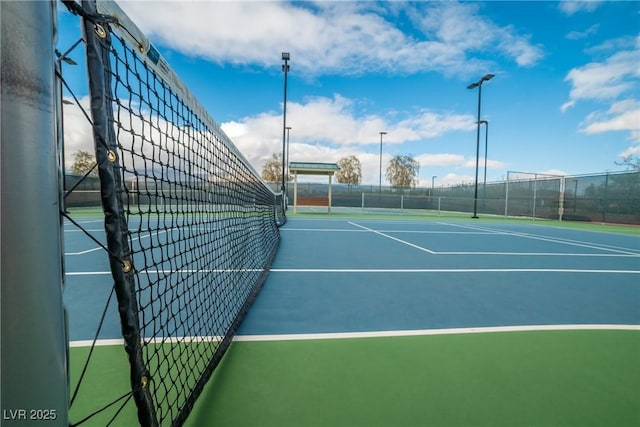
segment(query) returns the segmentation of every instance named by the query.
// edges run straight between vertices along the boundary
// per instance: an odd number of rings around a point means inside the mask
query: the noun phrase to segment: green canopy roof
[[[340,169],[336,163],[328,163],[306,162],[289,162],[289,171],[292,173],[312,175],[331,175]]]

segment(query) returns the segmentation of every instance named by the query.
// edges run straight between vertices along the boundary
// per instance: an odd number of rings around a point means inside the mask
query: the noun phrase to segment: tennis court
[[[241,326],[238,335],[198,401],[186,424],[194,426],[314,426],[525,425],[640,425],[640,239],[639,230],[585,226],[577,228],[549,222],[360,216],[296,215],[281,228],[281,244],[268,279]],[[65,225],[66,279],[65,299],[70,317],[72,387],[80,369],[73,363],[88,351],[85,340],[91,340],[112,284],[105,254],[81,233]],[[85,413],[93,405],[127,393],[128,372],[114,300],[102,329],[91,373],[70,414]],[[112,425],[135,424],[135,406],[129,401]],[[101,218],[84,218],[86,228],[101,229]],[[100,425],[106,415],[92,419],[90,425]]]

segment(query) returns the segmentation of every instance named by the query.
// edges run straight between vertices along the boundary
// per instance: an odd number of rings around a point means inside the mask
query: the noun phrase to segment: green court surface
[[[547,331],[472,333],[399,337],[247,342],[234,342],[202,394],[187,422],[186,426],[390,426],[638,426],[640,421],[640,331],[565,330]],[[126,393],[127,371],[123,348],[119,346],[97,347],[86,387],[91,384],[100,384],[99,388],[85,390],[71,414],[85,414],[107,397],[112,398],[116,389]],[[136,423],[134,407],[131,400],[112,425],[130,426]],[[106,425],[106,415],[91,420],[90,425]],[[86,352],[86,348],[72,348],[71,359]],[[78,374],[77,364],[72,363],[72,385]]]

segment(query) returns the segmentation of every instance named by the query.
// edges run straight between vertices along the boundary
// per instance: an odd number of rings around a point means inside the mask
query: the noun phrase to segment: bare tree
[[[275,153],[264,163],[261,174],[263,179],[268,182],[282,182],[282,153]],[[287,176],[287,181],[291,180],[290,176]]]
[[[411,155],[396,155],[390,161],[386,171],[386,177],[393,187],[400,188],[407,188],[414,184],[418,174],[419,164]]]
[[[71,170],[72,174],[78,176],[82,176],[91,170],[91,173],[87,176],[94,177],[98,177],[98,169],[95,167],[96,163],[95,156],[87,151],[79,150],[75,155],[75,160],[71,166]]]
[[[359,160],[356,156],[352,155],[347,157],[340,159],[337,163],[340,169],[336,174],[336,178],[339,183],[348,184],[349,186],[354,185],[360,184],[362,177],[361,164]]]
[[[640,156],[628,155],[621,160],[623,161],[617,162],[616,160],[615,164],[619,166],[624,166],[630,171],[640,171]]]

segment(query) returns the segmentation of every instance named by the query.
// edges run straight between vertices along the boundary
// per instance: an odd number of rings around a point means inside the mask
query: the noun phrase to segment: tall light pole
[[[487,163],[487,159],[488,137],[488,130],[489,124],[487,120],[481,120],[480,123],[485,125],[485,145],[484,156],[485,154],[484,161],[484,166],[483,187],[483,199],[486,199],[486,183]]]
[[[289,174],[288,176],[289,170],[289,148],[290,132],[292,128],[292,127],[287,126],[285,128],[287,132],[286,145],[286,161],[285,161],[287,166],[286,169],[286,190],[288,193],[288,180]],[[287,199],[288,201],[286,192],[284,195],[285,203],[288,205],[287,201]]]
[[[478,187],[479,154],[480,146],[480,126],[481,104],[481,94],[482,84],[487,81],[491,79],[496,75],[493,74],[487,74],[478,81],[467,86],[467,89],[474,89],[478,86],[478,100],[477,125],[477,136],[476,159],[475,180],[474,203],[474,210],[472,218],[478,218],[477,213]]]
[[[434,188],[434,182],[436,177],[437,179],[437,176],[432,176],[432,181],[431,192],[431,196],[433,196]]]
[[[379,175],[379,193],[381,193],[382,172],[382,141],[383,135],[387,135],[387,132],[381,131],[380,133],[379,131],[380,137],[380,153],[379,160],[380,158]]]
[[[285,158],[286,154],[285,150],[286,140],[286,116],[287,94],[287,74],[289,70],[288,62],[290,59],[290,54],[287,52],[282,52],[282,59],[284,62],[282,69],[284,73],[284,94],[283,117],[283,141],[282,164],[282,182],[281,189],[283,196],[283,204],[286,197],[285,192]]]

